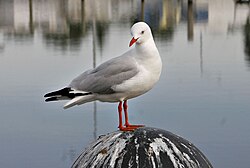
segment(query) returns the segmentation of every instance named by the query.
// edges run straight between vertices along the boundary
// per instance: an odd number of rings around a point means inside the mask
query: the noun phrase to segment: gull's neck
[[[139,54],[136,55],[140,56],[143,56],[145,60],[145,57],[148,57],[159,56],[159,54],[154,41],[153,38],[153,37],[149,39],[145,42],[141,44],[136,44],[134,50],[135,48],[135,52]]]
[[[158,81],[158,80],[160,76],[162,67],[162,63],[160,55],[153,39],[153,37],[141,44],[136,44],[134,51],[135,52],[134,56],[136,59],[136,61],[150,72],[152,78],[154,82]]]

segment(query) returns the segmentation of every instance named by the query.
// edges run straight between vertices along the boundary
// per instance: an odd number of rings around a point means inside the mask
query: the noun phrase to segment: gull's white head
[[[138,22],[134,24],[131,28],[131,33],[133,37],[130,42],[129,47],[133,45],[134,43],[138,44],[142,44],[146,42],[148,40],[152,38],[153,38],[152,35],[150,27],[144,22]]]

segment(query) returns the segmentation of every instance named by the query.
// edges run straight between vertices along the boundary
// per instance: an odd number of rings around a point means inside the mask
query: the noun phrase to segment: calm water
[[[198,0],[192,5],[188,5],[186,1],[170,0],[161,0],[153,2],[148,0],[142,6],[140,1],[122,0],[87,1],[73,0],[26,0],[0,0],[0,78],[1,82],[0,93],[0,166],[8,168],[25,168],[29,167],[42,168],[47,167],[68,168],[80,152],[97,136],[117,130],[118,120],[117,105],[97,102],[83,105],[66,110],[62,109],[64,102],[52,103],[45,103],[43,95],[48,92],[65,86],[81,72],[101,63],[126,51],[130,40],[130,27],[135,21],[144,20],[152,27],[156,42],[163,61],[163,70],[161,78],[156,87],[146,94],[133,100],[129,100],[130,118],[131,122],[164,129],[179,135],[193,142],[208,158],[216,168],[244,168],[249,167],[250,147],[250,42],[250,10],[248,4],[235,4],[233,0]]]

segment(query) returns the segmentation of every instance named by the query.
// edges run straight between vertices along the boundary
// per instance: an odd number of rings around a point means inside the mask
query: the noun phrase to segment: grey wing
[[[122,56],[110,60],[102,64],[96,68],[85,72],[73,80],[69,86],[79,90],[95,93],[104,94],[108,94],[115,93],[115,90],[112,89],[112,85],[113,86],[120,84],[129,79],[133,77],[139,72],[137,67],[135,59],[132,57],[126,57]]]

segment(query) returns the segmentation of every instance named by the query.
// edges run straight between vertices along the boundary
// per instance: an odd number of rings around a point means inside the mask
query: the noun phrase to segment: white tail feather
[[[79,96],[74,98],[68,102],[64,105],[64,109],[66,109],[76,105],[85,104],[83,103],[89,102],[94,100],[93,97],[95,96],[91,95],[87,95],[85,96]]]

